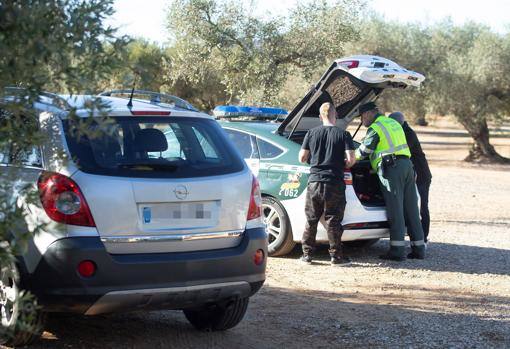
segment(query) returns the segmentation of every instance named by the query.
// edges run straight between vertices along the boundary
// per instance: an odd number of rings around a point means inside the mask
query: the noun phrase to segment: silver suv
[[[198,329],[224,330],[239,324],[246,311],[249,297],[259,290],[265,279],[267,238],[260,215],[261,199],[258,183],[215,121],[178,97],[136,90],[130,100],[126,91],[114,91],[95,96],[108,106],[107,120],[99,111],[89,118],[91,111],[85,107],[91,96],[42,96],[36,105],[42,129],[48,134],[48,143],[25,155],[20,182],[36,185],[41,204],[31,208],[25,223],[26,229],[44,222],[44,229],[30,241],[27,253],[20,257],[16,270],[10,271],[10,277],[2,277],[1,292],[17,292],[24,287],[34,293],[45,312],[71,312],[89,315],[139,309],[182,309],[188,320]],[[2,304],[2,325],[12,326],[12,305]],[[8,171],[15,149],[2,153],[0,171]],[[76,122],[88,121],[87,134],[77,133]],[[13,339],[15,344],[27,342],[27,334],[21,333]],[[76,109],[78,118],[69,118],[71,107]],[[64,154],[65,161],[54,155],[58,153]]]

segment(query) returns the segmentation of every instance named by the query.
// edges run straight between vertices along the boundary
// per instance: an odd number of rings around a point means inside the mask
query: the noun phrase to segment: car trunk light
[[[353,229],[359,229],[366,228],[368,224],[366,223],[352,223],[344,226],[345,231],[346,230]]]
[[[131,114],[135,116],[168,116],[172,113],[169,111],[164,111],[144,110],[135,110],[137,111],[131,110]]]
[[[353,184],[353,180],[351,171],[349,170],[345,170],[344,173],[344,181],[345,185],[351,185]]]
[[[81,261],[78,265],[77,270],[80,276],[88,278],[93,276],[96,272],[97,268],[96,264],[92,261],[88,260],[83,260],[85,261]]]
[[[86,200],[77,184],[70,178],[58,173],[44,172],[40,176],[38,182],[38,189],[42,205],[49,218],[57,222],[62,223],[81,226],[95,227],[95,223]]]
[[[261,209],[262,201],[259,183],[255,176],[252,176],[252,187],[251,191],[249,207],[248,211],[247,220],[251,220],[256,219],[261,217],[261,215],[262,207]]]
[[[254,264],[258,266],[259,266],[262,264],[263,264],[265,257],[264,251],[262,249],[258,249],[255,253],[253,257]]]
[[[340,65],[344,67],[349,69],[353,68],[357,68],[359,65],[359,61],[357,60],[349,60],[347,61],[342,61],[338,63]]]

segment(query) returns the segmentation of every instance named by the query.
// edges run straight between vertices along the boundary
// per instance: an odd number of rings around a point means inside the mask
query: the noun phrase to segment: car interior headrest
[[[142,152],[162,152],[168,150],[168,143],[166,138],[163,132],[157,129],[142,129],[137,132],[135,138],[135,150]]]

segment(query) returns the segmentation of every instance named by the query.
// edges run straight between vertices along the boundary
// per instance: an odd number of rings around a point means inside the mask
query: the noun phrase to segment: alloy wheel
[[[268,239],[269,245],[275,241],[280,237],[281,231],[281,219],[280,215],[277,211],[272,205],[264,204],[262,206],[264,218],[263,219]]]
[[[18,307],[19,291],[17,283],[16,274],[14,270],[8,266],[4,266],[1,270],[0,277],[0,308],[2,325],[5,329],[5,327],[11,327],[15,323],[18,313]]]

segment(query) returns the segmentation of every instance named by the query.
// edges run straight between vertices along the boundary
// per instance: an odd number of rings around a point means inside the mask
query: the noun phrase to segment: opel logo
[[[186,187],[182,185],[178,185],[173,191],[177,199],[182,200],[186,199],[189,193]]]

